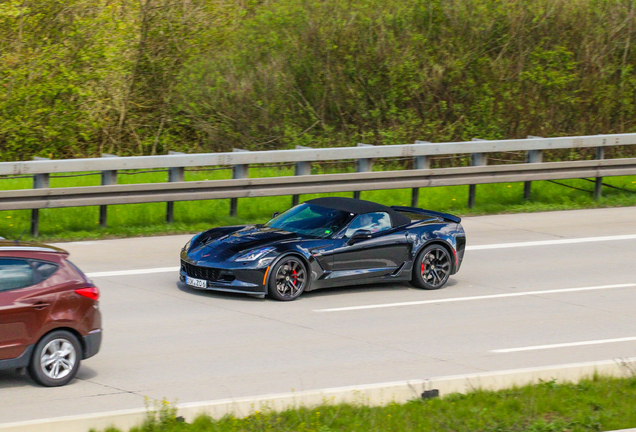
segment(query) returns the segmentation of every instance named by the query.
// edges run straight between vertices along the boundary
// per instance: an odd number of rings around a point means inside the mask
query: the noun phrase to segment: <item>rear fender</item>
[[[432,245],[437,244],[445,248],[450,255],[451,259],[452,268],[451,275],[456,273],[459,263],[457,254],[454,246],[445,241],[441,239],[435,239],[424,244],[419,250],[417,256],[421,254],[425,248]]]
[[[395,206],[390,207],[399,212],[407,212],[431,216],[439,217],[449,222],[460,223],[461,219],[460,217],[445,213],[417,208],[411,207]]]

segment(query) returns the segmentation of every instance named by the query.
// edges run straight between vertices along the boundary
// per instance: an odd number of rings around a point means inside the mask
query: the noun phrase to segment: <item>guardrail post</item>
[[[107,170],[101,172],[101,185],[112,185],[117,184],[117,170]],[[101,227],[107,227],[107,205],[100,205],[99,219],[99,223]],[[118,157],[118,156],[110,154],[102,154],[101,157]]]
[[[42,174],[37,174],[33,176],[33,188],[37,189],[42,188],[50,188],[50,176],[47,172]],[[39,237],[39,209],[32,209],[31,216],[31,228],[30,232],[33,237]],[[35,157],[34,156],[33,160],[49,160],[49,158]]]
[[[594,199],[597,200],[601,198],[602,194],[602,183],[603,177],[596,177],[595,182],[594,195]],[[596,160],[604,159],[604,147],[597,147],[596,156]]]
[[[542,163],[542,150],[527,150],[526,153],[526,163]],[[525,181],[524,184],[524,200],[529,200],[531,197],[531,181]],[[540,139],[543,137],[528,135],[526,139]]]
[[[232,170],[232,179],[242,179],[248,177],[248,171],[249,165],[233,165]],[[230,205],[230,210],[229,215],[236,218],[237,214],[238,198],[231,198]],[[248,150],[234,148],[232,152],[247,152]]]
[[[372,162],[373,162],[371,158],[363,158],[361,159],[356,159],[355,166],[357,172],[367,172],[372,171]],[[360,199],[361,191],[354,191],[353,199]],[[358,143],[357,146],[360,147],[367,147],[374,146],[368,144]]]
[[[168,182],[184,182],[185,167],[170,167],[168,173]],[[174,202],[167,202],[166,213],[166,222],[170,224],[174,223]],[[169,151],[169,155],[177,155],[184,154],[183,152],[179,152]]]
[[[303,162],[296,162],[294,166],[294,176],[311,175],[311,162],[301,161]],[[299,195],[292,195],[292,206],[295,206],[299,204]],[[304,146],[296,145],[295,149],[310,149],[310,147]]]
[[[475,153],[471,155],[471,166],[482,166],[487,165],[487,155],[484,153]],[[468,208],[473,208],[475,204],[476,192],[476,185],[474,184],[469,185]],[[488,141],[486,140],[477,138],[473,138],[472,141]]]
[[[420,170],[421,169],[430,169],[430,158],[427,156],[416,156],[413,161],[414,163],[414,169]],[[411,207],[417,207],[419,199],[419,188],[413,188],[412,190],[411,203]],[[431,143],[428,141],[423,141],[417,140],[414,144],[426,144]]]

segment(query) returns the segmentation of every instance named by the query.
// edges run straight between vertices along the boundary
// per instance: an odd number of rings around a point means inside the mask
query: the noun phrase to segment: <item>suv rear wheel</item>
[[[63,386],[73,379],[79,368],[81,356],[80,344],[76,337],[70,332],[61,330],[57,330],[50,333],[43,337],[36,345],[29,367],[30,376],[41,385],[50,387],[57,386]]]

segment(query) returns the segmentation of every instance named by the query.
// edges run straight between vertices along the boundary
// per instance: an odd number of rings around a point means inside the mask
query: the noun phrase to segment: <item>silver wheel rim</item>
[[[292,259],[282,264],[278,269],[276,273],[276,289],[279,295],[286,298],[292,298],[298,295],[304,288],[306,280],[306,273],[303,265],[297,260]]]
[[[64,378],[70,374],[75,366],[77,357],[75,347],[68,340],[60,338],[61,339],[55,339],[47,343],[42,352],[40,359],[41,371],[49,378],[55,380],[59,380]]]

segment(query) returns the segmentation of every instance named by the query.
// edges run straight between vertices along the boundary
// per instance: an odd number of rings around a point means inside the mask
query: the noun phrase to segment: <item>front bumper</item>
[[[187,284],[192,288],[203,290],[210,290],[262,295],[267,293],[266,281],[266,277],[269,267],[252,267],[248,264],[237,263],[232,266],[211,263],[204,265],[192,262],[182,257],[181,261],[180,278],[182,282],[186,283],[186,276],[205,281],[205,287],[194,286]]]

